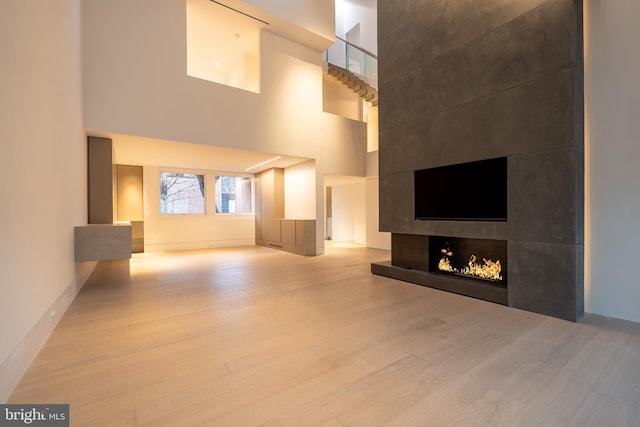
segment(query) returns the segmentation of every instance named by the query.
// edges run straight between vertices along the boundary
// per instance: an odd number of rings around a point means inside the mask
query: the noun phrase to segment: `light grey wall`
[[[640,123],[640,56],[638,52],[640,4],[637,0],[618,0],[614,1],[586,0],[585,5],[585,38],[586,154],[586,179],[585,276],[586,310],[593,313],[640,322],[640,280],[638,272],[638,256],[640,252]]]

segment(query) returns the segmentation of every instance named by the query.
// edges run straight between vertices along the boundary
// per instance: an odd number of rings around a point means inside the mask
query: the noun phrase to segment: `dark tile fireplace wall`
[[[392,257],[412,260],[418,268],[427,255],[424,237],[429,235],[506,240],[508,253],[508,305],[573,321],[583,316],[583,165],[584,161],[583,100],[582,1],[572,0],[467,1],[455,0],[378,0],[380,168],[380,229],[392,233]],[[472,221],[420,221],[414,219],[413,170],[491,158],[508,157],[508,218],[506,222]],[[395,267],[391,264],[371,268],[375,273],[390,275]]]

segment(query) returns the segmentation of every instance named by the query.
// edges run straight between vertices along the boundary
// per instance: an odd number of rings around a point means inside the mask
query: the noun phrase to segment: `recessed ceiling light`
[[[281,158],[281,156],[277,156],[275,157],[270,159],[259,163],[249,167],[244,170],[247,171],[262,166],[279,159]]]

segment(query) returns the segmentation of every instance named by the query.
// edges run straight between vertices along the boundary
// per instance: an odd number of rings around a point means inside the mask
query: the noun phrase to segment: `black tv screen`
[[[415,218],[421,220],[453,220],[486,221],[507,221],[507,157],[450,165],[414,171],[415,213]]]

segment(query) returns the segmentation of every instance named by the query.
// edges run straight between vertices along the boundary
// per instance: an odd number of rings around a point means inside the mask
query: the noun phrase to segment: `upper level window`
[[[187,0],[186,5],[187,27],[187,75],[214,82],[254,92],[259,93],[260,68],[259,59],[259,38],[260,30],[266,23],[229,8],[208,0]]]
[[[215,207],[216,213],[251,213],[252,209],[251,202],[252,198],[251,187],[251,178],[236,176],[215,176]]]
[[[205,188],[204,175],[197,174],[170,172],[161,172],[160,181],[160,214],[205,214]]]

